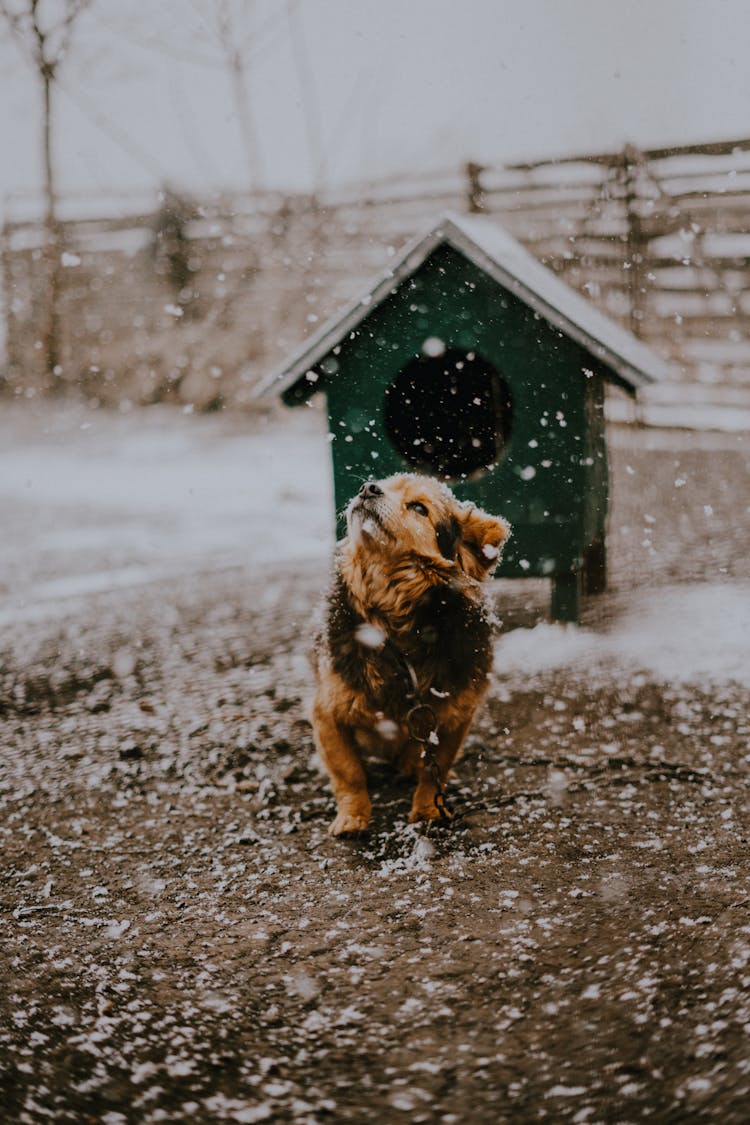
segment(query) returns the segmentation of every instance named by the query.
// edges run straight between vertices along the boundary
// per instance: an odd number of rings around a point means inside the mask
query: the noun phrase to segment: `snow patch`
[[[531,629],[518,629],[501,637],[495,647],[495,672],[504,679],[518,675],[530,676],[568,668],[590,669],[605,661],[629,665],[650,673],[659,680],[671,682],[738,682],[750,686],[750,588],[746,585],[690,584],[634,593],[629,596],[623,611],[605,635],[570,625],[541,624]]]
[[[75,599],[115,589],[169,579],[205,567],[263,566],[328,558],[333,545],[330,513],[333,507],[330,460],[322,443],[322,418],[291,415],[284,428],[238,427],[232,418],[179,415],[154,407],[139,414],[138,425],[110,414],[40,411],[38,416],[18,412],[7,422],[0,454],[0,503],[4,510],[37,512],[33,528],[16,542],[8,536],[1,546],[5,583],[0,605],[0,623],[42,619],[64,609]],[[46,569],[45,558],[55,558],[55,572]]]

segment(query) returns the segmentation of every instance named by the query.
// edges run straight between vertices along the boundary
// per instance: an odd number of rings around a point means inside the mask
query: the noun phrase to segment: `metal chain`
[[[422,746],[421,758],[425,763],[436,789],[433,801],[442,821],[449,821],[453,815],[447,803],[439,767],[435,754],[434,747],[439,745],[438,736],[438,723],[435,711],[429,704],[418,703],[408,711],[406,718],[407,728],[412,739]],[[426,715],[429,726],[428,730],[424,733],[419,730],[416,718],[421,713]]]
[[[434,804],[442,821],[447,822],[451,820],[453,813],[448,805],[439,767],[435,754],[434,747],[438,745],[438,722],[436,712],[431,705],[420,701],[418,677],[414,668],[391,637],[387,637],[381,652],[391,658],[403,676],[408,686],[407,696],[417,700],[407,713],[406,718],[407,729],[411,738],[421,746],[421,759],[428,771],[435,786]],[[426,718],[426,728],[423,733],[419,728],[416,716],[421,714]]]

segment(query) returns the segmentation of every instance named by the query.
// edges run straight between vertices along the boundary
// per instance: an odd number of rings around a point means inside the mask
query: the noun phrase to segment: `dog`
[[[371,811],[362,751],[383,751],[417,782],[409,819],[411,823],[449,816],[442,786],[460,750],[487,685],[491,661],[491,621],[482,586],[497,564],[511,529],[506,521],[456,499],[446,485],[430,477],[407,473],[365,483],[346,508],[347,535],[337,550],[333,580],[324,607],[324,620],[313,650],[316,685],[311,718],[316,749],[329,776],[338,809],[329,831],[333,836],[357,835],[368,828]]]

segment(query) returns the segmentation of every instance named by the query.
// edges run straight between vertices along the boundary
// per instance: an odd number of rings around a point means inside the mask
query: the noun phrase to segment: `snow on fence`
[[[510,166],[468,165],[460,172],[396,178],[319,198],[273,194],[219,198],[202,205],[167,195],[157,211],[115,219],[61,219],[52,271],[57,309],[56,370],[51,373],[42,336],[50,279],[47,233],[38,222],[7,222],[2,237],[2,274],[7,312],[4,381],[11,393],[31,395],[75,388],[103,402],[181,401],[201,408],[249,402],[255,382],[323,319],[386,266],[394,251],[444,209],[493,215],[564,280],[678,366],[686,384],[718,384],[750,389],[750,140],[673,149],[591,154]]]

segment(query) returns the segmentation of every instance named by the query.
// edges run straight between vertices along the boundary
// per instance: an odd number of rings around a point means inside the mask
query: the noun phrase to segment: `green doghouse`
[[[668,365],[547,270],[504,230],[484,218],[448,215],[396,257],[390,270],[372,289],[323,327],[264,384],[261,394],[280,393],[286,405],[304,404],[318,392],[326,395],[334,470],[335,504],[339,512],[365,480],[408,469],[447,480],[456,494],[508,519],[514,529],[497,574],[501,577],[543,576],[552,579],[552,619],[578,621],[581,594],[602,592],[606,585],[606,528],[608,477],[604,414],[605,381],[612,381],[633,396],[642,385],[667,376]]]

